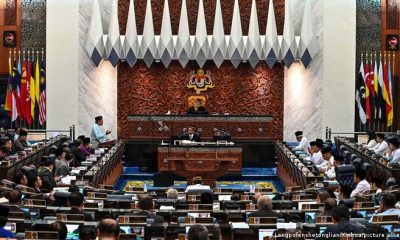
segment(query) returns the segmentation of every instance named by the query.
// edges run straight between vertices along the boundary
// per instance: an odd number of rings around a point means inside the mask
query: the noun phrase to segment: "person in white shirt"
[[[310,142],[310,147],[311,161],[316,165],[322,164],[324,161],[321,151],[322,147],[323,147],[323,143],[315,141],[311,141],[313,142]]]
[[[391,151],[391,153],[389,157],[389,160],[390,164],[399,164],[400,162],[400,144],[399,140],[395,137],[388,139],[389,145],[389,147]]]
[[[324,173],[325,172],[332,166],[334,165],[334,158],[331,151],[331,147],[323,147],[321,150],[322,156],[324,160],[321,164],[317,165],[316,166],[319,171]]]
[[[368,139],[367,144],[364,145],[365,148],[369,149],[374,147],[378,144],[376,140],[377,137],[375,132],[373,131],[372,131],[368,133]]]
[[[296,131],[295,134],[297,142],[298,140],[298,145],[293,149],[296,150],[300,150],[304,152],[305,153],[307,153],[308,143],[308,142],[307,138],[303,136],[303,132],[301,131]]]
[[[327,179],[334,180],[336,177],[336,168],[341,167],[344,161],[344,160],[342,156],[335,156],[334,158],[334,162],[333,166],[330,166],[326,172],[325,171],[325,175],[329,178]]]
[[[396,195],[393,193],[386,192],[382,194],[382,199],[380,203],[380,207],[376,212],[371,218],[368,223],[372,223],[373,216],[380,216],[391,215],[395,215],[399,216],[400,214],[400,209],[399,209],[395,207],[396,201]]]
[[[362,168],[357,168],[354,174],[354,182],[358,184],[357,185],[355,189],[352,192],[350,196],[350,198],[354,198],[356,195],[360,195],[367,191],[368,191],[372,188],[366,179],[366,174],[365,170],[361,169]]]
[[[376,190],[376,194],[380,194],[382,191],[383,183],[381,178],[377,177],[373,177],[372,179],[371,177],[371,190]]]
[[[188,187],[186,189],[185,192],[186,193],[191,190],[197,190],[210,189],[210,186],[206,185],[203,185],[202,178],[199,176],[195,176],[197,177],[194,177],[192,181],[193,183],[193,185],[186,186]]]
[[[375,154],[378,154],[383,155],[389,148],[387,142],[384,140],[385,136],[385,135],[381,133],[376,133],[377,137],[376,140],[378,144],[377,144],[373,147],[368,149],[374,151]]]

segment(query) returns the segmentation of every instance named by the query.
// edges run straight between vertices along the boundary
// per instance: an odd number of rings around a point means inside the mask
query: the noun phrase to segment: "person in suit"
[[[23,151],[24,149],[29,147],[29,144],[27,140],[28,132],[26,130],[22,129],[21,128],[20,133],[18,139],[14,142],[14,146],[16,151]]]
[[[31,174],[28,178],[28,186],[34,189],[35,193],[42,193],[41,191],[42,183],[43,185],[41,177],[36,173],[35,174]]]
[[[84,219],[85,223],[87,221],[91,222],[95,220],[93,218],[90,214],[83,212],[82,207],[83,209],[84,198],[83,194],[79,192],[72,192],[69,197],[68,201],[68,205],[69,205],[71,209],[65,213],[74,214],[82,214],[84,215]]]
[[[148,220],[149,219],[155,220],[154,221],[154,223],[164,223],[165,221],[163,217],[155,214],[151,211],[154,209],[153,199],[151,196],[147,195],[141,195],[138,202],[138,208],[141,210],[134,215],[146,216]]]
[[[7,137],[5,137],[1,139],[1,143],[2,143],[1,145],[6,147],[8,150],[8,151],[7,155],[11,155],[16,153],[14,147],[13,143],[11,139]]]
[[[8,156],[8,150],[5,146],[1,146],[3,147],[0,147],[0,160],[5,160],[5,157]]]
[[[355,189],[352,192],[350,196],[350,198],[354,198],[357,195],[363,194],[365,192],[370,190],[372,188],[366,179],[366,171],[358,167],[354,173],[354,182],[358,184],[357,185]]]
[[[247,216],[250,217],[272,217],[283,218],[283,215],[272,210],[273,206],[272,204],[272,200],[269,197],[263,196],[259,198],[257,202],[258,208],[259,210],[252,212]]]
[[[213,137],[213,141],[215,142],[220,141],[225,141],[230,142],[231,138],[231,135],[223,129],[217,129],[214,133]]]
[[[201,142],[201,138],[200,137],[196,132],[196,128],[193,126],[189,126],[188,129],[188,131],[183,134],[181,138],[181,140],[187,140],[195,142]]]
[[[30,219],[31,217],[29,212],[24,211],[21,209],[22,201],[22,195],[21,191],[17,190],[12,190],[9,194],[9,211],[12,212],[20,212],[24,213],[25,219]]]
[[[317,240],[326,239],[339,240],[340,238],[340,234],[344,233],[351,234],[351,233],[356,234],[360,234],[364,233],[364,229],[360,226],[351,224],[349,221],[350,214],[349,213],[349,208],[348,208],[344,205],[338,205],[340,206],[335,206],[332,210],[332,218],[333,216],[334,225],[329,225],[326,230],[322,233],[321,237],[317,238]]]
[[[71,153],[73,154],[74,158],[74,162],[73,166],[75,166],[76,167],[81,165],[81,161],[82,162],[86,160],[86,156],[84,154],[81,149],[82,145],[83,145],[82,140],[78,139],[75,139],[73,145],[71,148]]]
[[[42,186],[46,191],[50,192],[54,189],[53,188],[57,186],[53,172],[54,167],[55,163],[55,156],[44,156],[42,159],[43,166],[39,168],[39,175],[42,180]]]
[[[194,177],[192,181],[193,183],[193,185],[186,186],[188,187],[186,188],[185,193],[190,192],[188,191],[202,190],[206,189],[210,189],[210,186],[206,185],[203,185],[202,178],[199,176],[195,176],[197,177]]]
[[[14,180],[15,178],[15,183],[18,185],[28,186],[28,179],[26,175],[22,172],[17,172],[15,175]]]
[[[108,240],[115,240],[119,239],[120,231],[120,227],[117,221],[113,219],[109,218],[104,218],[106,219],[102,219],[97,226],[96,232],[97,238],[95,239],[103,240],[107,239]]]
[[[208,111],[204,108],[206,107],[202,106],[202,101],[201,99],[197,99],[194,104],[193,106],[188,109],[187,114],[208,114]]]

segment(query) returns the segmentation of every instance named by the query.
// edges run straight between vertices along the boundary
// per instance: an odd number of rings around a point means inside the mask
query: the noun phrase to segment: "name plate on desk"
[[[211,218],[200,217],[202,218],[197,218],[187,217],[186,219],[185,217],[184,223],[187,224],[213,224],[213,218],[209,217]]]
[[[314,200],[312,195],[311,194],[307,194],[303,195],[296,194],[292,196],[292,201],[305,201]]]
[[[241,201],[248,201],[252,198],[248,195],[241,195],[240,200]]]
[[[84,222],[84,215],[82,214],[66,214],[60,213],[56,215],[57,221],[68,222],[73,222],[80,223]]]
[[[46,207],[46,202],[45,200],[31,199],[25,199],[24,201],[24,205],[30,207],[44,207],[42,208]]]
[[[147,223],[147,217],[145,216],[126,216],[121,215],[118,219],[119,224],[131,224],[146,225]]]
[[[196,202],[200,200],[200,196],[194,195],[188,195],[187,197],[187,201],[190,202]]]
[[[248,220],[248,224],[251,225],[255,225],[272,226],[276,226],[277,224],[277,218],[275,217],[250,217]]]
[[[269,193],[273,192],[273,189],[271,188],[256,188],[255,191],[257,193]]]
[[[258,209],[258,206],[255,204],[246,204],[246,211],[254,211]]]
[[[86,209],[98,209],[99,207],[99,203],[97,202],[85,202],[83,208]]]
[[[383,215],[381,216],[377,215],[379,216],[373,216],[372,220],[372,224],[399,224],[399,216],[397,215]]]
[[[142,187],[137,187],[127,186],[125,191],[128,192],[139,192],[143,193],[144,192],[144,188]]]
[[[58,232],[42,231],[25,231],[25,239],[59,239],[58,234]]]
[[[189,204],[189,210],[191,211],[196,210],[211,211],[213,210],[213,205],[209,204]]]
[[[303,204],[302,207],[301,211],[313,212],[323,210],[324,206],[324,204]]]
[[[333,219],[333,217],[331,216],[317,216],[316,221],[316,225],[330,225],[334,224]]]
[[[87,198],[94,199],[107,199],[107,193],[91,192],[87,192]]]
[[[25,214],[22,212],[9,212],[8,219],[9,222],[23,222],[25,219]]]
[[[353,205],[353,210],[374,210],[375,208],[375,206],[374,202],[354,202]]]

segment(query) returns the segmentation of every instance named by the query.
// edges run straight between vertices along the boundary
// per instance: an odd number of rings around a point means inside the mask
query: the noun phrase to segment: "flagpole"
[[[9,52],[9,70],[12,70],[8,73],[11,75],[8,77],[12,77],[12,71],[13,71],[12,66],[12,51],[10,47]],[[13,109],[11,106],[11,111],[10,124],[10,128],[12,128],[12,119],[13,113]],[[11,90],[9,88],[9,83],[7,80],[7,91]],[[12,87],[12,83],[11,81],[11,85]],[[12,91],[11,94],[13,94]],[[11,103],[12,105],[12,100]],[[7,94],[6,95],[7,97]]]
[[[391,91],[392,107],[393,114],[393,118],[392,123],[390,128],[391,130],[392,133],[393,131],[393,125],[395,117],[394,115],[396,111],[393,109],[397,109],[393,107],[395,107],[395,103],[393,93],[395,77],[395,52],[392,52],[393,56],[392,61],[393,61],[392,72],[392,89],[390,89]],[[397,108],[397,104],[396,102],[396,106]]]
[[[360,116],[359,119],[358,123],[360,132],[364,130],[363,127],[363,125],[361,121],[361,120]],[[361,59],[360,63],[360,67],[361,69],[361,65],[363,62],[363,54],[361,51],[361,54],[360,59]],[[358,73],[357,78],[357,83],[359,82],[359,74],[361,73]],[[356,83],[356,89],[358,86],[357,87],[358,83],[357,85]],[[362,99],[359,100],[362,101]],[[361,105],[362,107],[362,104]],[[356,115],[357,117],[357,114]],[[359,117],[359,114],[358,115]]]
[[[368,130],[371,131],[371,130],[375,131],[374,124],[375,119],[374,118],[374,112],[373,114],[371,113],[370,129]],[[371,50],[370,55],[370,68],[373,68],[369,70],[371,71],[370,72],[372,71],[373,73],[374,69],[373,60],[373,54]],[[374,106],[371,106],[371,95],[373,98],[372,90],[370,94],[370,99],[369,104],[371,109],[373,109]],[[374,77],[373,75],[372,78]],[[371,78],[371,75],[370,76]]]

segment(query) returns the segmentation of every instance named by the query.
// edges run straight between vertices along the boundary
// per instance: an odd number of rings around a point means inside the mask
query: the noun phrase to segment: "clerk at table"
[[[196,132],[196,128],[193,126],[189,126],[188,129],[188,131],[183,134],[181,138],[181,140],[188,140],[194,142],[201,142],[201,138],[200,137]]]

